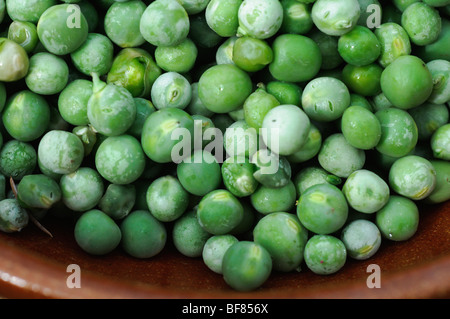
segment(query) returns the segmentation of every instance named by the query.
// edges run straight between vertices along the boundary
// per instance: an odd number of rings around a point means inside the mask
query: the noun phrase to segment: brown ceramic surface
[[[304,267],[303,272],[286,274],[274,273],[261,288],[253,292],[239,293],[228,287],[220,276],[207,269],[200,258],[192,259],[181,255],[172,247],[167,247],[160,255],[148,260],[139,260],[128,256],[119,249],[106,256],[98,257],[87,255],[75,244],[73,236],[73,225],[56,220],[45,220],[45,225],[54,234],[52,239],[32,225],[17,234],[0,233],[0,296],[11,298],[195,298],[281,298],[285,299],[300,298],[450,298],[450,202],[425,209],[421,207],[421,217],[419,229],[413,238],[405,242],[389,242],[385,240],[376,255],[367,261],[349,260],[342,270],[331,276],[317,276]],[[70,273],[66,271],[68,264],[78,264],[81,270],[81,288],[67,288],[66,281]],[[371,264],[377,264],[381,270],[381,288],[367,288],[366,281],[368,276],[367,267]]]

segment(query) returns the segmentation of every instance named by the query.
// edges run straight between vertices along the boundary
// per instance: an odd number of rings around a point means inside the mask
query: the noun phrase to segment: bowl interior
[[[73,236],[73,222],[52,217],[44,219],[43,224],[53,233],[53,239],[31,224],[21,232],[12,234],[0,233],[0,296],[12,298],[203,298],[348,298],[446,298],[450,296],[450,212],[450,203],[437,205],[420,207],[420,220],[418,232],[409,241],[399,242],[384,240],[379,250],[372,258],[362,261],[348,259],[343,269],[333,275],[323,276],[314,274],[303,263],[301,272],[280,273],[275,271],[262,287],[252,292],[238,292],[231,289],[224,281],[222,276],[209,270],[200,258],[192,258],[181,255],[168,239],[166,247],[159,255],[149,259],[137,259],[130,256],[119,248],[106,256],[91,256],[82,251],[77,245]],[[74,272],[68,265],[79,265],[80,288],[69,288]],[[377,280],[381,288],[368,287]],[[379,270],[375,272],[373,264]]]

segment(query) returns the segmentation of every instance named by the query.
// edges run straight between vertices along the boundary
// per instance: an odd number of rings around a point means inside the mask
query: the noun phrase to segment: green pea
[[[49,0],[35,1],[31,2],[26,0],[6,0],[6,6],[8,14],[12,20],[21,21],[27,21],[33,23],[37,23],[41,15],[49,8],[57,4],[57,0]]]
[[[43,95],[51,95],[59,93],[64,89],[68,82],[69,78],[69,69],[67,63],[62,58],[50,53],[41,52],[33,55],[30,59],[30,64],[28,73],[25,78],[26,85],[32,92]]]
[[[366,65],[362,66],[356,66],[349,64],[345,66],[342,72],[343,77],[343,81],[347,86],[351,90],[356,93],[365,96],[375,96],[381,92],[381,88],[380,81],[383,70],[383,68],[376,63]]]
[[[386,67],[390,64],[397,58],[404,55],[409,55],[411,52],[411,45],[409,37],[407,33],[404,28],[400,25],[396,23],[391,22],[381,24],[374,32],[378,39],[380,43],[381,49],[381,53],[379,57],[378,61],[382,67]]]
[[[92,151],[96,145],[97,139],[97,134],[94,129],[90,126],[85,125],[87,126],[77,126],[73,128],[72,133],[79,137],[83,144],[84,150],[84,156],[87,157]]]
[[[425,103],[417,107],[408,110],[409,113],[413,118],[418,128],[418,136],[419,140],[429,140],[433,134],[439,127],[448,123],[449,119],[449,109],[443,104],[437,104]]]
[[[235,43],[238,38],[237,36],[232,36],[228,38],[223,42],[223,43],[218,46],[216,53],[216,64],[234,64],[233,59],[233,48]]]
[[[99,14],[97,11],[96,7],[91,3],[86,0],[82,0],[76,4],[80,7],[81,11],[85,17],[88,23],[88,30],[89,32],[93,32],[96,30],[99,23]]]
[[[263,120],[268,111],[277,106],[281,104],[276,97],[272,94],[267,91],[263,87],[259,87],[253,92],[248,96],[243,105],[244,115],[245,122],[251,127],[258,130],[262,127]]]
[[[366,150],[372,149],[378,145],[381,137],[381,125],[377,117],[372,112],[361,106],[357,105],[352,105],[344,111],[341,123],[341,129],[344,136],[351,146],[361,149]]]
[[[206,242],[212,235],[203,228],[200,224],[197,217],[197,213],[195,210],[187,211],[187,212],[174,222],[172,232],[172,240],[177,251],[185,256],[192,257],[201,257]]]
[[[76,50],[70,54],[73,65],[82,73],[89,76],[93,73],[96,73],[100,76],[107,74],[111,67],[113,61],[114,49],[113,44],[109,38],[102,34],[98,33],[89,33],[85,42]]]
[[[7,233],[19,232],[27,226],[29,222],[29,217],[28,213],[25,208],[22,207],[17,199],[6,198],[0,201],[0,230]]]
[[[173,221],[181,216],[187,208],[189,203],[189,194],[183,187],[177,178],[167,175],[168,176],[163,176],[156,179],[151,183],[147,191],[146,198],[150,213],[158,220],[164,222]]]
[[[275,38],[272,44],[272,48],[274,56],[272,63],[270,63],[268,67],[270,73],[276,80],[290,82],[301,82],[311,80],[318,72],[322,64],[322,56],[319,46],[311,39],[305,36],[296,34],[281,34]],[[298,72],[298,68],[302,70],[302,72]]]
[[[150,96],[151,88],[155,80],[161,75],[162,71],[156,63],[151,55],[146,50],[139,48],[124,48],[115,57],[107,76],[107,83],[112,83],[124,87],[135,97],[143,97],[145,98]]]
[[[300,197],[297,206],[297,215],[301,223],[309,230],[318,234],[330,234],[340,229],[346,222],[348,214],[348,205],[345,197],[342,191],[332,184],[325,183],[312,186],[305,190]]]
[[[136,202],[136,186],[133,184],[122,185],[114,184],[109,184],[106,189],[102,197],[98,202],[98,206],[102,211],[115,220],[120,220],[126,218],[132,210]]]
[[[97,73],[93,73],[93,95],[89,98],[87,106],[87,116],[91,125],[92,125],[97,132],[107,136],[117,136],[126,132],[131,126],[134,123],[136,115],[136,107],[132,94],[126,89],[117,85],[101,81]]]
[[[40,41],[47,51],[56,55],[63,55],[72,53],[82,45],[88,36],[88,26],[87,21],[79,8],[70,4],[59,4],[49,7],[40,17],[37,26],[37,30]]]
[[[425,198],[425,202],[434,204],[438,203],[442,203],[450,199],[450,164],[448,161],[440,160],[430,160],[430,162],[433,166],[436,172],[436,184],[434,190]]]
[[[283,7],[283,21],[281,26],[280,31],[284,33],[305,34],[311,30],[313,26],[313,22],[311,16],[311,7],[307,4],[294,0],[282,0],[281,3]]]
[[[239,26],[238,13],[239,8],[243,1],[244,0],[211,0],[208,4],[205,11],[205,15],[206,21],[209,27],[221,37],[231,37],[236,35]]]
[[[211,118],[201,115],[195,114],[191,116],[194,120],[194,124],[195,128],[194,129],[200,126],[201,126],[202,137],[202,141],[201,146],[203,148],[207,147],[212,141],[215,141],[215,136],[213,135],[210,139],[204,136],[207,136],[211,130],[215,130],[216,128]],[[194,149],[198,149],[198,147],[194,145]]]
[[[233,230],[237,226],[239,225],[243,218],[243,207],[237,198],[230,192],[224,189],[216,189],[203,196],[203,197],[198,205],[197,216],[200,225],[208,232],[214,235],[221,235],[226,234]]]
[[[244,111],[243,107],[242,107],[228,113],[231,118],[235,121],[245,121],[244,112]]]
[[[227,113],[235,110],[242,106],[246,99],[252,92],[252,83],[248,74],[234,65],[228,64],[220,64],[208,68],[201,76],[198,82],[198,88],[199,98],[207,109],[216,113]]]
[[[347,252],[344,243],[339,239],[331,235],[322,235],[318,234],[311,237],[306,244],[304,251],[304,259],[307,266],[313,273],[321,275],[327,275],[335,273],[341,269],[345,265],[347,257]]]
[[[250,162],[248,158],[243,156],[234,156],[226,159],[222,164],[221,169],[222,179],[225,186],[227,190],[231,192],[234,196],[239,197],[245,197],[250,195],[255,192],[258,186],[258,182],[254,176],[255,169],[256,169],[254,164]]]
[[[330,77],[319,77],[310,81],[304,88],[302,98],[302,106],[307,115],[313,120],[324,122],[329,122],[337,119],[342,116],[345,110],[350,104],[350,92],[344,83],[337,79]]]
[[[202,258],[206,266],[211,270],[218,274],[222,274],[222,267],[223,257],[229,247],[238,242],[238,240],[235,236],[228,234],[224,235],[214,235],[207,240],[203,248],[202,254]]]
[[[434,189],[436,182],[436,172],[432,164],[425,158],[415,155],[408,155],[396,160],[391,167],[389,173],[389,184],[392,190],[405,197],[415,200],[425,199]]]
[[[10,25],[8,29],[8,39],[9,39],[21,45],[29,55],[34,50],[37,45],[39,41],[37,33],[37,29],[36,25],[30,22],[22,21],[13,21]]]
[[[449,50],[450,28],[450,21],[447,19],[442,19],[442,26],[441,31],[436,41],[425,46],[418,46],[415,50],[415,54],[426,62],[428,62],[436,59],[440,59],[449,60],[450,58]]]
[[[58,97],[58,109],[62,118],[69,123],[73,125],[85,125],[89,124],[89,120],[87,114],[87,107],[89,99],[93,93],[93,85],[92,81],[87,80],[83,79],[78,79],[69,83],[60,93]]]
[[[370,111],[374,111],[373,106],[369,100],[369,99],[361,95],[355,93],[351,93],[351,100],[350,105],[352,106],[356,105],[361,106],[364,108],[365,108]]]
[[[409,6],[414,3],[421,1],[419,0],[394,0],[392,1],[395,7],[402,12]]]
[[[136,107],[136,116],[135,120],[129,129],[128,129],[127,133],[137,138],[141,138],[142,131],[145,121],[149,115],[156,111],[156,109],[151,101],[143,98],[134,98],[135,103]]]
[[[278,81],[271,81],[265,86],[267,93],[268,93],[275,97],[276,101],[281,104],[291,104],[301,106],[301,98],[303,91],[301,87],[297,83],[293,83]]]
[[[450,160],[450,138],[449,140],[450,132],[450,123],[443,125],[436,130],[431,137],[431,147],[435,158],[445,160]]]
[[[396,108],[388,108],[377,111],[375,114],[381,125],[381,137],[379,142],[376,147],[376,150],[388,156],[397,157],[401,157],[411,152],[418,142],[418,128],[412,116],[407,111]]]
[[[5,16],[6,10],[5,0],[0,0],[0,23],[2,22]]]
[[[37,165],[37,154],[35,149],[32,144],[15,140],[10,140],[4,144],[0,151],[0,170],[1,174],[11,177],[16,181],[21,180],[24,176],[32,174]]]
[[[299,107],[295,105],[279,105],[268,111],[264,118],[261,129],[262,137],[265,144],[271,150],[283,156],[291,155],[299,151],[306,142],[310,127],[310,120],[306,113]]]
[[[177,175],[180,182],[189,193],[199,196],[204,196],[208,193],[219,187],[222,180],[221,173],[221,168],[219,164],[212,154],[205,150],[195,150],[191,156],[177,165]]]
[[[423,2],[429,5],[429,6],[436,7],[440,7],[447,6],[448,4],[448,0],[424,0]]]
[[[220,43],[223,41],[223,37],[219,35],[212,29],[208,25],[205,14],[202,13],[198,14],[189,16],[190,26],[189,30],[188,37],[192,39],[198,48],[208,49],[212,49],[216,47]]]
[[[272,261],[269,252],[259,244],[249,241],[240,241],[228,248],[223,257],[222,269],[224,281],[234,289],[240,291],[251,291],[263,285],[270,276],[272,269]]]
[[[284,272],[289,272],[298,269],[303,261],[303,256],[304,250],[308,237],[308,231],[299,221],[297,217],[293,214],[282,212],[277,212],[267,215],[260,219],[254,228],[253,232],[254,242],[259,244],[265,248],[272,257],[273,269]]]
[[[346,198],[349,205],[354,209],[360,212],[369,214],[374,213],[382,208],[386,204],[389,199],[390,193],[389,185],[377,174],[366,169],[361,169],[354,172],[348,177],[343,186],[342,191]]]
[[[213,116],[214,112],[211,111],[206,108],[202,102],[199,97],[198,88],[198,82],[195,82],[191,83],[191,89],[192,93],[191,96],[191,100],[187,107],[184,109],[191,115],[197,115],[204,116],[209,118]]]
[[[23,90],[13,95],[8,101],[3,111],[2,118],[4,127],[13,138],[25,142],[34,141],[43,135],[49,125],[50,119],[50,108],[46,100],[42,96],[28,90]]]
[[[84,157],[84,148],[80,139],[74,134],[70,132],[58,130],[52,130],[43,135],[39,142],[37,153],[39,163],[49,171],[58,174],[68,174],[74,172],[81,164]]]
[[[238,12],[239,26],[237,32],[238,35],[242,36],[246,35],[260,39],[266,39],[271,37],[277,33],[281,27],[283,19],[283,8],[280,2],[275,0],[244,0],[240,6]]]
[[[362,66],[370,64],[374,62],[379,58],[381,51],[379,40],[373,32],[369,28],[357,25],[352,30],[345,34],[340,36],[338,43],[338,50],[343,59],[348,63],[357,66]]]
[[[318,46],[322,57],[321,62],[321,70],[331,70],[336,68],[340,66],[344,61],[339,53],[338,49],[339,37],[326,34],[317,29],[313,29],[309,34],[309,36]]]
[[[334,133],[326,138],[321,149],[318,154],[318,161],[323,168],[335,175],[342,178],[347,178],[350,174],[364,166],[366,158],[365,151],[354,147],[348,142],[342,133]]]
[[[438,11],[434,8],[422,2],[417,2],[410,5],[403,11],[402,15],[401,24],[408,34],[413,43],[421,46],[433,43],[439,36],[441,29],[441,18]]]
[[[124,185],[136,181],[142,174],[145,168],[145,155],[142,149],[141,144],[137,139],[129,135],[125,135],[114,136],[110,136],[103,141],[98,148],[95,154],[95,167],[102,177],[112,183]]]
[[[419,222],[419,211],[415,202],[410,199],[396,195],[392,195],[386,205],[381,210],[376,213],[376,223],[383,237],[393,241],[404,241],[409,239],[416,233]]]
[[[192,95],[192,90],[189,81],[182,75],[176,72],[167,72],[160,75],[153,84],[151,91],[151,99],[156,109],[172,108],[170,107],[184,109],[190,103]]]
[[[137,258],[150,258],[160,253],[163,249],[167,241],[167,231],[164,225],[156,219],[146,210],[137,210],[132,212],[124,218],[120,225],[120,229],[122,234],[121,247],[130,255]]]
[[[75,239],[80,248],[89,254],[96,255],[105,255],[111,252],[118,247],[122,238],[121,230],[114,220],[103,212],[97,209],[92,209],[82,214],[76,222],[74,232]]]
[[[181,4],[177,1],[156,0],[147,6],[141,17],[140,24],[140,32],[146,41],[155,46],[170,46],[178,44],[188,36],[190,24],[188,14]]]
[[[294,180],[296,191],[299,198],[308,188],[317,184],[328,183],[336,186],[341,185],[342,179],[336,176],[331,174],[324,169],[320,167],[316,166],[310,166],[302,168],[295,176]]]
[[[188,134],[189,141],[189,152],[192,148],[194,132],[194,121],[190,115],[183,110],[176,108],[165,108],[151,113],[146,120],[142,129],[141,144],[146,155],[152,160],[158,163],[168,163],[176,160],[176,158],[180,154],[173,154],[173,149],[178,143],[182,143],[172,135],[182,130],[182,133]]]
[[[433,88],[433,81],[431,73],[424,62],[416,56],[407,55],[398,58],[387,67],[383,72],[380,80],[381,88],[386,96],[396,107],[404,109],[409,109],[419,105],[426,101],[431,95]]]
[[[258,139],[259,139],[257,131],[246,123],[244,119],[236,121],[228,127],[224,135],[224,146],[225,150],[229,156],[233,156],[242,155],[247,157],[251,157],[256,151],[258,147]]]
[[[250,197],[251,203],[254,209],[260,213],[265,215],[276,212],[289,212],[295,205],[296,197],[296,189],[294,183],[290,180],[285,186],[278,188],[264,187],[266,186],[260,185],[258,188]]]
[[[382,92],[372,97],[371,98],[371,102],[370,100],[373,110],[373,112],[376,112],[380,110],[389,108],[394,106],[386,97],[384,93]]]
[[[104,183],[99,173],[95,170],[89,167],[81,167],[72,173],[63,175],[60,180],[60,185],[62,193],[62,200],[67,207],[74,211],[87,211],[96,207],[103,195],[104,191]]]
[[[110,40],[121,48],[132,47],[137,47],[145,43],[145,39],[140,32],[140,25],[141,17],[147,7],[143,1],[137,0],[139,1],[115,2],[109,7],[104,18],[104,28],[106,34]]]
[[[180,2],[185,9],[188,14],[191,15],[199,13],[206,9],[207,6],[209,2],[209,0],[181,0],[181,2]]]
[[[431,73],[433,80],[433,90],[428,100],[428,102],[436,104],[442,104],[450,100],[450,62],[446,60],[438,59],[439,60],[434,60],[427,63],[427,67]]]
[[[342,231],[341,239],[346,248],[348,256],[357,260],[366,260],[373,256],[379,249],[382,241],[380,232],[377,226],[372,221],[361,219],[357,219],[348,224]]]
[[[60,187],[56,181],[42,174],[30,174],[23,177],[17,187],[17,198],[23,206],[28,208],[49,209],[62,199],[62,192]]]
[[[24,48],[15,42],[6,38],[0,38],[0,81],[5,82],[12,82],[17,81],[23,78],[27,75],[29,68],[29,59],[27,53]]]
[[[279,188],[287,185],[290,180],[292,172],[291,166],[289,161],[284,157],[280,157],[279,155],[272,152],[266,149],[261,149],[254,154],[251,159],[252,162],[255,166],[255,171],[253,174],[254,178],[262,185],[266,187],[273,188]],[[269,167],[266,165],[269,164]]]
[[[313,5],[311,14],[313,22],[320,31],[332,36],[340,36],[352,30],[356,25],[360,16],[360,7],[357,0],[345,1],[323,0],[317,0]]]
[[[233,48],[233,52],[232,59],[235,65],[247,72],[253,72],[260,71],[273,61],[273,53],[272,49],[269,45],[265,40],[255,38],[248,36],[242,36],[237,39],[234,44]]]
[[[168,72],[172,72],[185,73],[191,71],[195,64],[197,58],[198,52],[197,46],[195,44],[190,38],[186,38],[180,43],[176,45],[172,46],[158,46],[155,50],[155,59],[158,66],[162,69]]]

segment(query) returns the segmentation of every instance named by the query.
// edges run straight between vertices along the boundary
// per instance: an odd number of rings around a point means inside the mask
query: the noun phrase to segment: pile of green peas
[[[413,237],[419,226],[420,204],[442,204],[450,199],[450,0],[441,0],[121,0],[0,0],[0,230],[9,233],[22,231],[33,219],[44,226],[47,216],[74,224],[74,241],[88,254],[105,255],[119,248],[134,258],[149,259],[162,251],[170,239],[182,255],[201,259],[234,290],[249,291],[261,287],[273,272],[294,272],[304,268],[322,276],[338,272],[349,258],[365,260],[377,253],[383,240],[404,241]]]

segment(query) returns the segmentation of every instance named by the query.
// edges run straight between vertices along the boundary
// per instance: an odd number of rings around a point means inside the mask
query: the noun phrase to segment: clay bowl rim
[[[37,298],[76,299],[233,299],[374,299],[411,298],[450,298],[450,201],[441,205],[430,206],[423,219],[423,229],[419,227],[418,234],[410,240],[423,240],[413,249],[424,249],[424,245],[430,245],[430,236],[435,236],[424,230],[444,231],[438,244],[445,247],[436,248],[432,251],[441,251],[427,256],[415,263],[413,255],[412,261],[406,261],[404,268],[397,268],[382,275],[382,289],[369,289],[361,279],[349,277],[342,281],[318,284],[303,288],[284,286],[277,286],[276,277],[274,285],[251,292],[237,292],[230,289],[198,288],[194,289],[148,284],[99,272],[98,269],[89,269],[83,273],[82,289],[68,289],[66,282],[68,276],[67,263],[52,259],[41,250],[28,247],[33,238],[45,236],[36,229],[31,229],[29,234],[18,240],[22,234],[0,234],[0,296],[8,298],[18,298],[22,299]],[[391,243],[384,251],[392,250],[400,251],[408,245],[406,241],[401,243]],[[181,256],[171,249],[168,256],[179,262],[187,257]],[[380,261],[376,259],[367,261],[357,267],[361,268]],[[192,267],[200,267],[201,260],[192,261]],[[383,259],[393,258],[388,253]],[[389,263],[398,261],[383,261],[389,267]],[[110,259],[100,262],[111,263]],[[44,243],[50,239],[42,239]]]

